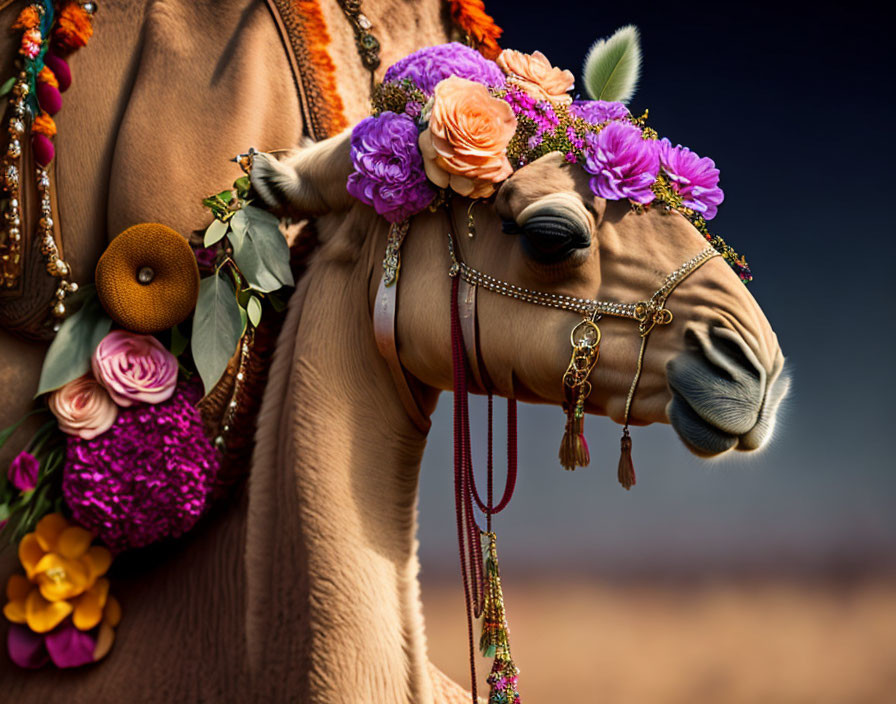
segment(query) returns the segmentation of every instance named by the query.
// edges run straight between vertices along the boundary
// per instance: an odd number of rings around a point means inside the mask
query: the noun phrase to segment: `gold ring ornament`
[[[95,277],[98,296],[103,308],[116,323],[129,330],[140,333],[154,333],[169,329],[189,316],[195,308],[199,290],[199,272],[194,253],[185,239],[173,229],[159,223],[141,223],[128,228],[112,240],[97,264]]]

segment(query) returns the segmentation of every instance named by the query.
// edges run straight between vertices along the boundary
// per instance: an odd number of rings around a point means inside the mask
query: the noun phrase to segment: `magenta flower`
[[[62,493],[74,521],[97,535],[113,552],[146,545],[167,537],[178,537],[193,527],[207,507],[219,469],[219,456],[205,435],[201,417],[196,405],[202,395],[201,388],[194,382],[181,382],[170,400],[156,405],[139,405],[122,409],[110,430],[91,440],[74,437],[68,438],[66,463],[63,470]]]
[[[414,120],[406,115],[386,111],[375,117],[368,117],[354,127],[351,139],[351,159],[355,170],[347,180],[347,190],[351,195],[374,208],[376,212],[391,222],[399,222],[420,212],[430,204],[435,196],[435,191],[427,179],[421,154],[417,144],[419,133]]]
[[[22,624],[11,624],[7,635],[7,649],[11,660],[20,667],[32,669],[41,667],[51,660],[58,668],[73,668],[94,662],[94,653],[97,642],[95,630],[84,632],[77,630],[69,618],[47,634],[35,633]]]
[[[673,147],[668,139],[663,138],[657,145],[660,162],[671,182],[672,188],[683,197],[683,205],[701,214],[707,220],[714,218],[717,213],[717,207],[724,199],[724,193],[718,186],[720,172],[715,166],[713,160],[707,157],[700,157],[689,149],[680,145]]]
[[[621,122],[611,122],[599,132],[588,134],[585,139],[584,169],[594,175],[590,180],[590,188],[596,195],[611,200],[629,199],[640,204],[650,203],[655,196],[651,188],[659,173],[659,161],[654,142],[642,138],[641,131],[633,125]]]
[[[421,90],[428,95],[432,95],[437,84],[449,76],[457,76],[495,88],[503,87],[505,83],[504,73],[495,62],[485,59],[478,51],[456,42],[452,42],[418,50],[390,66],[383,78],[384,83],[405,79],[409,79]]]
[[[39,474],[39,461],[32,455],[25,451],[21,451],[12,461],[8,469],[8,479],[16,488],[23,492],[27,491],[31,491],[36,488]]]
[[[584,101],[574,101],[569,108],[569,112],[574,116],[595,125],[612,120],[620,120],[629,117],[630,113],[623,103],[599,100],[586,100]]]

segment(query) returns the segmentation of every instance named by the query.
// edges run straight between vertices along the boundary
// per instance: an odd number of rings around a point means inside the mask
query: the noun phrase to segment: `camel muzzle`
[[[784,357],[778,349],[771,369],[766,369],[759,361],[756,354],[739,334],[727,328],[715,327],[700,331],[693,329],[686,331],[690,350],[669,361],[666,376],[673,397],[666,408],[670,423],[690,450],[700,456],[716,456],[731,450],[752,451],[762,448],[771,437],[780,405],[790,386],[790,377],[784,367]]]

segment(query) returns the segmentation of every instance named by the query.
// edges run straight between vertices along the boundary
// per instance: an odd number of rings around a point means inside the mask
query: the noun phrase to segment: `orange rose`
[[[498,57],[496,61],[505,73],[512,76],[517,84],[533,97],[550,101],[550,103],[568,105],[572,102],[572,98],[568,93],[574,86],[574,75],[569,71],[553,67],[548,59],[539,50],[530,55],[510,49],[504,49]]]
[[[487,197],[495,190],[495,184],[507,178],[513,171],[506,154],[507,145],[515,133],[517,121],[510,106],[504,101],[491,96],[485,86],[469,80],[453,76],[440,82],[435,88],[433,105],[428,128],[421,134],[418,141],[423,157],[426,174],[430,181],[442,188],[451,187],[457,194],[474,198]]]

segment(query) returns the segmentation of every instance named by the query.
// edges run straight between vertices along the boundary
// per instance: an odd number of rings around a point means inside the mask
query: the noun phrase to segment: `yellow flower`
[[[8,601],[3,610],[7,619],[14,623],[25,624],[36,633],[48,633],[71,614],[74,626],[80,630],[90,630],[101,623],[112,628],[120,619],[121,610],[117,601],[108,595],[110,582],[102,577],[111,565],[111,552],[102,546],[91,546],[92,536],[88,531],[67,521],[60,513],[47,515],[38,522],[34,532],[26,534],[19,544],[19,557],[27,576],[13,575],[8,581],[6,591]],[[105,633],[103,637],[111,647],[110,633]]]

